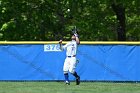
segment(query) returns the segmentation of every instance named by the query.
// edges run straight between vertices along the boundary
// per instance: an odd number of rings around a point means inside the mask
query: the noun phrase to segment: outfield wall
[[[83,42],[78,48],[77,57],[79,59],[79,63],[77,64],[77,68],[76,70],[81,77],[81,80],[110,81],[140,81],[140,46],[140,42],[133,43],[121,42],[116,42],[112,43],[108,42],[90,42],[92,43],[87,42],[87,44]],[[50,43],[45,42],[37,43],[36,42],[32,43],[18,42],[17,43],[13,42],[3,43],[5,42],[0,42],[1,43],[0,48],[0,80],[64,80],[63,73],[63,65],[65,58],[65,51],[63,51],[63,52],[59,50],[59,46],[56,42]],[[70,75],[70,80],[74,80],[74,76]]]

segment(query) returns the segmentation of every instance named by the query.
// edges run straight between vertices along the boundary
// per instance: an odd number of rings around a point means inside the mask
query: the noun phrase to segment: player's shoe
[[[79,75],[76,79],[76,85],[79,85],[80,83],[80,79]]]
[[[68,81],[65,82],[66,85],[70,85],[70,82]]]

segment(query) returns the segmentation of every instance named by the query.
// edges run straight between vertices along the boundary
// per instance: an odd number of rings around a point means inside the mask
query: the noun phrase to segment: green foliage
[[[110,41],[117,40],[117,31],[116,33],[117,25],[117,21],[116,16],[111,7],[112,2],[123,4],[126,10],[125,12],[126,14],[126,32],[127,40],[140,40],[140,16],[139,18],[140,12],[140,4],[139,0],[85,0],[0,0],[0,40],[15,41],[22,41],[27,40],[36,41],[34,40],[41,41],[47,41],[58,40],[62,38],[65,40],[69,40],[73,26],[77,26],[81,41],[82,40],[104,41],[108,40]]]

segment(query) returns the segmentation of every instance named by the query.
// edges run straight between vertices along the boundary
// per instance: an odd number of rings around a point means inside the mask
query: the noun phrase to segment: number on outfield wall
[[[46,44],[48,45],[44,45],[44,51],[61,51],[59,47],[61,47],[57,44]]]

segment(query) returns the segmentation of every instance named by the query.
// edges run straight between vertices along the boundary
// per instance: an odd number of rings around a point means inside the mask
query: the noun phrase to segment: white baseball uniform
[[[75,72],[76,64],[77,64],[76,61],[76,56],[77,48],[77,44],[75,40],[73,40],[69,42],[61,48],[63,48],[63,50],[66,50],[66,56],[67,56],[64,63],[63,69],[64,73],[68,73],[69,70],[70,73],[74,73]]]

